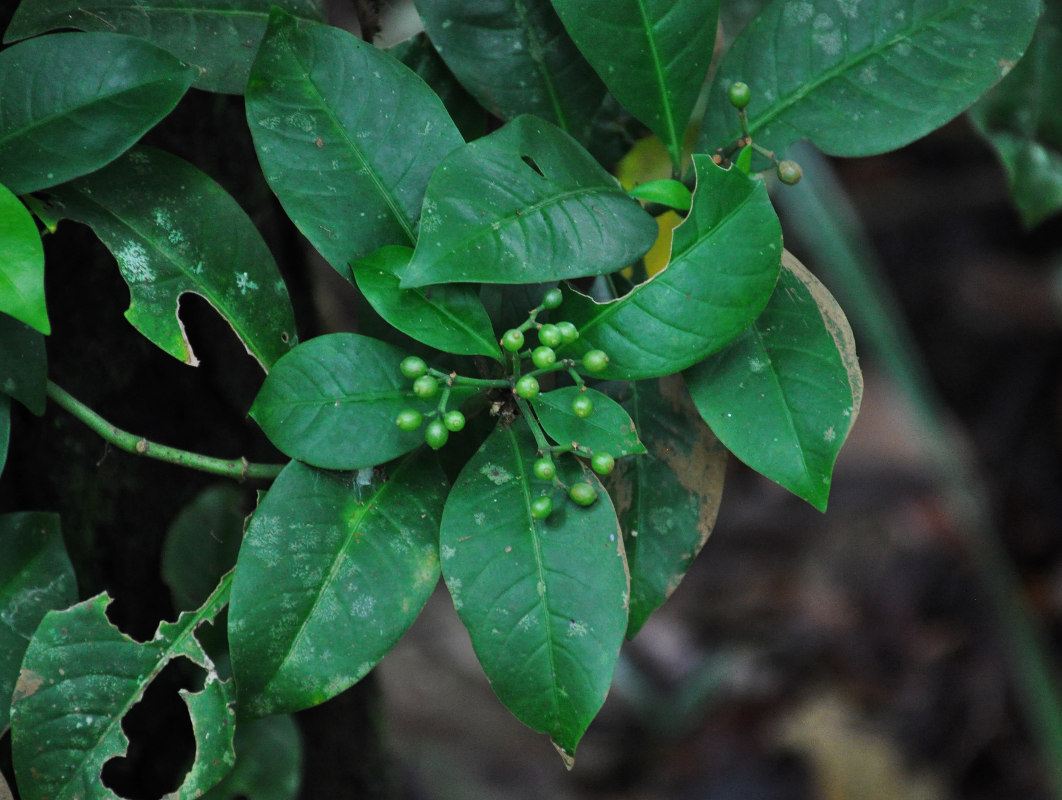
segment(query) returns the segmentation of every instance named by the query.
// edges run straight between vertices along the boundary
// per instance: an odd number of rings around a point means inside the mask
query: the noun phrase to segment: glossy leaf
[[[685,133],[706,76],[715,44],[719,0],[551,0],[568,32],[618,101],[643,122],[664,142],[676,172],[680,165]]]
[[[805,138],[829,155],[860,156],[884,152],[918,139],[961,113],[1013,67],[1030,41],[1040,9],[1040,0],[1015,0],[1006,3],[963,0],[777,0],[766,7],[736,38],[717,70],[697,151],[710,153],[735,141],[742,131],[736,113],[727,100],[727,90],[734,81],[745,81],[753,91],[747,111],[750,133],[757,144],[782,155],[794,141]]]
[[[385,475],[377,471],[370,477],[329,474],[294,461],[274,483],[251,520],[238,562],[230,612],[230,643],[242,709],[254,717],[306,708],[325,701],[362,679],[414,621],[439,580],[437,536],[447,483],[432,454],[425,450],[409,458]]]
[[[399,370],[400,361],[409,353],[398,347],[358,334],[339,333],[318,337],[300,345],[280,361],[266,379],[249,412],[273,443],[288,456],[325,469],[350,470],[379,465],[411,450],[423,442],[424,430],[404,432],[394,424],[398,412],[408,407],[427,414],[437,406],[437,398],[422,400],[412,394],[411,382]],[[455,408],[471,391],[457,386],[451,393],[451,403]]]
[[[618,378],[642,378],[666,375],[692,365],[731,342],[758,316],[771,294],[779,272],[782,247],[780,226],[763,184],[735,170],[721,170],[706,156],[694,156],[698,183],[689,217],[674,230],[669,266],[619,299],[602,304],[575,292],[567,292],[557,318],[572,320],[582,335],[565,353],[599,348],[607,352],[611,361],[603,376]]]
[[[499,698],[524,724],[549,735],[567,764],[571,766],[577,743],[604,701],[614,671],[627,620],[626,604],[628,584],[621,536],[611,502],[594,475],[569,456],[556,459],[561,477],[570,483],[586,481],[600,490],[597,501],[588,508],[578,507],[558,492],[552,513],[544,521],[532,518],[529,504],[541,490],[531,482],[530,468],[537,455],[535,442],[526,426],[518,421],[511,426],[499,425],[464,467],[446,502],[440,536],[442,571],[459,615],[469,632],[478,659]]]
[[[706,426],[697,424],[697,412],[679,376],[623,384],[616,395],[631,416],[649,453],[617,462],[615,471],[606,479],[623,530],[631,580],[628,637],[633,637],[652,613],[673,593],[712,531],[721,502],[728,453]]]
[[[544,120],[523,115],[492,134],[451,153],[438,167],[426,191],[420,234],[412,260],[401,273],[403,287],[446,282],[534,283],[617,271],[644,254],[652,244],[657,230],[652,218],[570,136]]]
[[[1026,54],[1005,80],[971,109],[971,119],[996,150],[1008,175],[1012,197],[1026,226],[1033,227],[1062,208],[1062,71],[1062,11],[1056,3],[1050,3]]]
[[[103,593],[63,611],[51,611],[42,621],[28,647],[14,692],[12,706],[12,755],[23,800],[118,800],[118,795],[104,785],[99,774],[107,760],[124,755],[129,744],[120,723],[161,670],[175,658],[185,657],[207,672],[201,692],[180,691],[189,711],[196,742],[196,756],[181,786],[171,795],[178,800],[195,797],[222,778],[234,762],[233,741],[232,683],[219,680],[215,668],[195,637],[196,627],[215,616],[228,600],[228,577],[199,611],[183,613],[175,623],[162,622],[152,640],[138,643],[115,628],[105,616],[111,598]]]
[[[751,328],[729,347],[686,372],[689,389],[700,414],[723,443],[739,459],[825,512],[834,462],[859,411],[862,395],[862,382],[850,326],[833,297],[795,258],[786,253],[778,286],[767,307]]]
[[[7,727],[9,720],[9,702],[17,680],[23,656],[38,625],[48,611],[68,606],[77,600],[76,579],[60,533],[59,515],[42,512],[27,512],[0,515],[0,589],[0,698],[0,732]]]
[[[292,716],[280,715],[257,720],[241,721],[236,730],[234,742],[237,763],[218,785],[202,796],[202,800],[294,800],[298,793],[302,758],[302,748],[298,730]]]
[[[411,337],[436,349],[456,354],[500,357],[500,350],[485,308],[476,291],[472,287],[444,285],[427,288],[402,289],[397,275],[408,263],[413,252],[409,247],[387,246],[352,264],[353,274],[358,287],[375,310],[391,325]]]
[[[491,113],[506,121],[524,114],[532,114],[555,124],[579,140],[586,140],[592,120],[605,98],[605,87],[568,36],[548,0],[493,0],[487,3],[471,3],[464,0],[417,0],[415,4],[430,38],[439,54],[468,91]]]
[[[94,171],[118,157],[174,108],[193,80],[195,72],[162,49],[137,38],[109,33],[66,33],[43,36],[20,43],[0,52],[0,182],[18,195],[54,186]]]
[[[211,178],[183,160],[154,148],[139,147],[103,170],[52,191],[62,216],[89,225],[114,255],[131,294],[126,318],[148,339],[175,358],[193,365],[198,364],[178,315],[179,296],[187,292],[201,295],[224,317],[252,355],[267,369],[290,348],[295,338],[294,316],[286,288],[265,241],[235,200]]]
[[[251,64],[266,27],[270,5],[256,0],[108,0],[25,0],[19,6],[3,39],[9,42],[61,28],[128,34],[148,41],[168,51],[197,70],[194,86],[203,90],[243,94]],[[280,0],[277,5],[303,19],[324,22],[323,4],[318,0]]]
[[[691,192],[681,182],[671,179],[658,179],[637,185],[629,190],[628,194],[634,198],[648,202],[662,204],[681,211],[687,211],[691,208],[692,200]]]
[[[264,175],[292,221],[335,269],[349,278],[348,262],[389,244],[412,245],[428,178],[444,155],[463,142],[439,98],[416,75],[391,56],[344,31],[327,26],[303,25],[281,10],[274,10],[250,77],[246,97],[248,120]]]
[[[44,257],[43,246],[33,218],[27,209],[10,190],[0,184],[0,294],[0,312],[6,313],[45,334],[50,333],[44,290]]]
[[[5,314],[0,313],[0,391],[16,399],[37,416],[43,415],[46,404],[47,366],[44,337],[27,325]]]
[[[618,458],[628,455],[646,452],[645,446],[641,443],[635,425],[630,416],[619,403],[601,392],[593,389],[582,391],[577,387],[572,386],[549,391],[536,396],[532,401],[535,412],[545,431],[557,444],[568,445],[574,443],[593,452],[604,451]],[[589,417],[581,418],[572,411],[572,401],[581,394],[591,398],[594,410]]]

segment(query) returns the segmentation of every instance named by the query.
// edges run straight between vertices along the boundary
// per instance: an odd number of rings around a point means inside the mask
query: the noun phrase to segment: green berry
[[[464,414],[458,410],[449,410],[443,417],[443,422],[446,429],[452,432],[457,432],[461,430],[465,427],[466,421]]]
[[[404,376],[410,379],[416,379],[426,374],[428,367],[424,360],[416,356],[408,356],[400,363],[400,369]]]
[[[563,344],[570,344],[579,338],[579,331],[573,323],[566,321],[559,321],[555,326],[561,334]]]
[[[556,353],[551,347],[545,346],[539,346],[532,351],[531,358],[536,367],[543,369],[550,367],[556,362]]]
[[[395,421],[396,425],[402,430],[408,432],[413,431],[420,427],[423,418],[421,413],[413,409],[408,408],[399,412]]]
[[[548,323],[541,326],[538,331],[538,337],[541,344],[550,347],[556,347],[562,343],[563,338],[558,326]]]
[[[736,82],[731,85],[728,94],[730,103],[736,108],[740,110],[748,106],[751,98],[751,91],[748,85],[743,82]]]
[[[539,381],[533,376],[522,376],[516,383],[514,391],[520,397],[524,399],[530,399],[538,395],[540,390]]]
[[[582,359],[582,365],[586,371],[593,373],[599,373],[606,369],[609,359],[606,353],[602,350],[594,349],[585,353]]]
[[[516,329],[509,329],[503,335],[501,342],[502,346],[509,352],[518,352],[524,345],[525,338],[523,333]]]
[[[446,444],[449,436],[449,432],[443,422],[438,419],[433,419],[428,425],[425,431],[425,442],[433,449],[438,450]]]
[[[590,506],[597,500],[597,492],[589,483],[581,482],[571,486],[569,490],[569,496],[575,503],[581,506]]]
[[[592,470],[600,475],[607,475],[611,473],[615,466],[615,458],[608,452],[600,451],[593,454],[590,461]]]
[[[552,500],[548,495],[543,495],[535,498],[531,503],[530,510],[532,518],[541,520],[547,518],[552,511]]]
[[[777,174],[780,181],[785,184],[790,185],[794,185],[800,181],[802,176],[802,169],[798,163],[790,160],[783,160],[777,164]]]
[[[552,309],[556,308],[562,303],[563,299],[562,291],[558,288],[553,288],[546,292],[541,302],[541,306],[546,309]]]
[[[556,467],[553,461],[548,458],[540,458],[534,462],[533,468],[533,472],[536,477],[541,480],[552,480],[556,474]]]
[[[427,375],[422,375],[415,380],[413,384],[413,391],[416,396],[425,399],[433,397],[438,393],[439,386],[438,382],[434,377]]]
[[[585,394],[578,394],[573,399],[571,405],[572,412],[578,417],[583,419],[587,418],[593,413],[594,407],[592,399]]]

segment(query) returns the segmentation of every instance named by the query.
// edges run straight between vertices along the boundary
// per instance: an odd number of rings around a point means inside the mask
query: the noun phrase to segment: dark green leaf
[[[977,127],[995,148],[1006,170],[1010,182],[1012,197],[1026,226],[1032,227],[1062,208],[1062,25],[1062,12],[1057,3],[1050,3],[1027,53],[1005,80],[971,109],[971,116]]]
[[[171,111],[191,83],[196,72],[165,51],[135,37],[105,33],[68,33],[43,36],[23,42],[0,52],[0,181],[17,195],[50,187],[89,173],[114,160]]]
[[[235,733],[236,764],[220,783],[203,796],[201,800],[294,800],[298,792],[302,757],[302,748],[297,727],[290,715],[280,715],[257,720],[241,721]]]
[[[548,0],[495,0],[489,3],[471,3],[466,0],[417,0],[416,5],[428,34],[440,55],[464,86],[489,111],[506,121],[523,114],[533,114],[554,123],[578,139],[585,140],[591,123],[605,96],[605,87],[565,32],[562,24]]]
[[[569,455],[557,460],[560,477],[570,483],[583,480],[598,488],[598,500],[587,509],[575,505],[558,492],[549,518],[537,521],[530,514],[531,499],[552,489],[546,482],[533,482],[529,469],[537,456],[535,441],[525,425],[518,421],[510,427],[499,425],[464,467],[445,504],[440,537],[442,571],[459,615],[469,632],[478,658],[500,700],[525,724],[550,736],[567,764],[571,765],[577,743],[604,701],[614,671],[627,620],[628,581],[621,537],[612,503],[593,475]]]
[[[26,0],[21,3],[4,35],[4,41],[9,42],[61,28],[128,34],[148,41],[168,51],[198,70],[194,86],[204,90],[237,94],[243,93],[250,67],[266,27],[270,5],[256,0],[93,0]],[[324,22],[324,15],[321,0],[279,0],[276,4],[304,19]]]
[[[416,75],[391,56],[344,31],[327,26],[305,25],[275,9],[247,85],[247,115],[265,177],[295,224],[333,267],[349,278],[348,262],[389,244],[412,245],[423,196],[431,174],[443,156],[463,142],[439,98]]]
[[[309,707],[325,701],[362,679],[414,621],[439,578],[437,535],[447,483],[432,454],[424,451],[405,460],[386,476],[377,470],[372,476],[330,474],[296,462],[289,463],[253,515],[239,557],[230,612],[230,643],[242,708],[254,717]]]
[[[63,611],[51,611],[44,618],[30,642],[13,695],[11,713],[13,762],[23,800],[74,800],[79,797],[118,800],[118,796],[103,785],[99,775],[106,761],[124,755],[129,744],[120,724],[154,678],[175,658],[184,657],[206,670],[205,685],[200,692],[179,691],[189,710],[196,742],[196,756],[182,784],[172,796],[177,798],[196,797],[220,780],[233,764],[233,740],[232,683],[219,680],[214,667],[194,635],[198,625],[214,618],[228,600],[228,576],[199,611],[182,613],[175,623],[162,622],[152,640],[140,643],[123,634],[108,621],[105,611],[111,599],[104,593]]]
[[[580,50],[604,81],[612,95],[655,133],[667,148],[676,172],[680,165],[685,133],[703,84],[714,49],[719,0],[552,0],[554,7]]]
[[[723,443],[739,459],[825,512],[835,459],[857,415],[862,397],[862,383],[851,330],[841,309],[831,295],[796,259],[786,252],[778,286],[767,307],[751,328],[729,347],[686,372],[688,384],[698,411]]]
[[[64,217],[88,224],[116,258],[130,292],[130,307],[125,316],[143,335],[173,357],[193,365],[197,363],[177,313],[180,295],[187,292],[203,296],[228,322],[251,354],[267,369],[292,346],[295,338],[294,316],[286,288],[264,240],[238,204],[217,183],[189,163],[162,151],[140,146],[105,169],[51,192]]]
[[[546,433],[560,445],[570,445],[574,443],[593,452],[604,451],[618,458],[633,454],[646,453],[646,448],[640,441],[634,422],[621,405],[607,395],[593,389],[582,390],[573,386],[542,393],[532,400],[534,410]],[[576,397],[584,394],[592,399],[594,410],[590,417],[580,418],[572,411],[572,401]]]
[[[10,439],[10,398],[5,394],[0,394],[0,475],[2,475],[6,461]]]
[[[436,349],[457,354],[499,357],[500,351],[487,312],[473,287],[441,285],[427,288],[401,289],[397,275],[408,263],[413,252],[409,247],[387,246],[352,264],[353,274],[359,288],[376,311],[394,327],[413,338]]]
[[[422,400],[412,394],[411,382],[400,373],[399,364],[408,353],[398,347],[357,334],[341,333],[318,337],[300,345],[278,362],[263,384],[250,413],[271,440],[284,454],[325,469],[350,470],[379,465],[415,448],[423,441],[423,431],[403,432],[394,424],[398,412],[409,407],[426,414],[436,407],[438,399]],[[451,404],[455,407],[471,391],[454,387]]]
[[[0,292],[0,311],[20,320],[44,334],[50,334],[50,328],[45,301],[44,284],[44,255],[42,243],[32,216],[19,199],[4,186],[0,185]]]
[[[631,579],[630,619],[626,635],[633,637],[648,618],[673,592],[712,531],[722,497],[727,451],[705,426],[698,424],[697,412],[679,376],[626,384],[617,395],[630,413],[649,452],[639,457],[618,462],[615,470],[606,481],[623,529]]]
[[[25,324],[0,312],[0,392],[12,397],[20,402],[33,413],[39,416],[43,414],[46,405],[47,365],[44,339],[42,335]]]
[[[401,275],[403,287],[446,282],[531,283],[612,272],[629,264],[650,249],[658,230],[653,220],[572,138],[545,120],[523,115],[489,136],[460,148],[443,160],[427,187],[419,240],[411,262]]]
[[[1040,0],[1015,0],[1006,3],[969,0],[927,0],[913,4],[908,0],[777,0],[766,7],[735,40],[717,70],[697,151],[710,152],[733,143],[742,132],[736,112],[727,100],[728,88],[736,81],[746,82],[753,91],[748,113],[749,130],[756,143],[781,155],[796,140],[806,138],[827,154],[843,156],[869,155],[901,147],[937,128],[963,111],[1012,68],[1031,38],[1040,8]]]
[[[9,701],[19,675],[19,667],[30,640],[39,623],[49,610],[66,607],[77,600],[76,579],[60,533],[59,515],[40,512],[23,513],[0,515],[0,588],[0,698],[0,732],[5,729],[9,721]]]
[[[763,183],[734,170],[721,170],[706,156],[693,157],[698,181],[690,216],[674,230],[671,259],[666,268],[619,299],[600,304],[578,293],[568,292],[557,318],[572,320],[582,335],[571,348],[581,352],[594,348],[605,350],[611,360],[606,377],[639,378],[662,376],[686,368],[728,344],[749,326],[766,304],[776,282],[782,252],[781,229]]]

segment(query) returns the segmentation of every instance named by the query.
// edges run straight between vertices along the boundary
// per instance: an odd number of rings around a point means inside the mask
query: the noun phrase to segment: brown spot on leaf
[[[12,698],[12,704],[16,703],[36,693],[40,687],[44,684],[44,678],[33,670],[22,669],[17,682],[15,686]]]

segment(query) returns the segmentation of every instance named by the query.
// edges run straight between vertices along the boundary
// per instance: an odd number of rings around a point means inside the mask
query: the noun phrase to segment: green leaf
[[[634,422],[622,406],[610,397],[594,389],[581,390],[573,385],[540,394],[531,401],[536,415],[545,431],[558,444],[569,445],[576,441],[579,446],[593,452],[603,451],[617,457],[647,452],[645,446],[640,442]],[[572,401],[581,394],[591,398],[594,409],[590,417],[580,418],[572,411]]]
[[[646,253],[658,234],[655,222],[581,146],[557,127],[541,119],[523,115],[492,134],[451,153],[438,167],[426,191],[420,234],[412,260],[401,274],[403,287],[446,282],[531,283],[607,273],[618,270]]]
[[[681,182],[671,179],[658,179],[637,185],[628,191],[629,195],[639,200],[666,205],[677,210],[686,211],[690,210],[692,202],[691,192]]]
[[[178,360],[194,365],[198,363],[177,314],[180,295],[187,292],[201,295],[226,319],[248,350],[266,370],[291,347],[295,337],[294,316],[286,288],[265,241],[235,200],[207,175],[177,157],[153,148],[138,147],[105,169],[51,192],[64,217],[89,225],[115,257],[130,292],[130,306],[125,317],[148,339]]]
[[[158,47],[133,37],[107,33],[68,33],[48,35],[22,42],[0,52],[0,181],[17,195],[47,188],[89,173],[114,160],[171,111],[193,81],[195,71]]]
[[[728,348],[686,372],[688,385],[698,411],[722,442],[737,458],[802,498],[821,511],[826,509],[834,461],[857,415],[862,397],[862,383],[851,330],[841,309],[823,285],[787,252],[778,286],[767,307],[751,328]]]
[[[232,484],[218,484],[204,490],[182,509],[167,531],[163,547],[161,571],[163,579],[169,587],[176,608],[183,610],[194,609],[203,603],[221,579],[235,564],[243,533],[244,514],[242,509],[243,493]]]
[[[4,36],[5,43],[59,28],[74,28],[85,31],[100,31],[126,34],[146,40],[171,53],[198,71],[192,86],[209,91],[243,94],[251,64],[266,27],[269,5],[258,0],[85,0],[25,0],[19,6]],[[323,3],[318,0],[280,0],[276,4],[297,16],[310,21],[324,21]]]
[[[0,475],[2,475],[6,461],[10,440],[10,398],[4,394],[0,394]]]
[[[674,230],[671,259],[667,267],[617,300],[600,304],[578,293],[568,292],[557,318],[570,320],[580,329],[580,339],[569,348],[580,353],[598,347],[610,356],[610,366],[602,375],[615,378],[645,378],[666,375],[696,363],[709,354],[723,348],[752,323],[769,299],[778,275],[782,249],[780,226],[763,184],[735,170],[721,170],[706,156],[693,156],[698,180],[689,217]]]
[[[294,461],[285,468],[253,515],[239,557],[230,612],[230,642],[241,707],[253,717],[305,708],[324,702],[363,678],[411,625],[439,580],[437,535],[447,483],[433,455],[426,450],[405,460],[386,475],[377,470],[370,476],[329,474]]]
[[[27,409],[38,416],[44,414],[46,403],[47,365],[44,336],[27,325],[0,312],[0,392],[10,396],[22,403]]]
[[[535,520],[530,513],[531,500],[543,491],[531,481],[530,468],[537,455],[535,442],[525,424],[518,422],[511,426],[499,425],[462,470],[445,504],[440,535],[441,568],[460,618],[468,630],[478,659],[499,698],[525,725],[548,734],[569,767],[579,740],[603,703],[612,678],[627,621],[628,582],[621,538],[613,506],[595,476],[568,455],[557,460],[559,476],[567,482],[586,481],[600,490],[597,501],[586,509],[556,495],[553,511],[546,520]]]
[[[719,0],[558,0],[551,1],[580,50],[604,81],[612,95],[656,134],[668,149],[675,172],[679,170],[685,133],[706,76],[715,44]]]
[[[1006,3],[969,0],[927,0],[915,4],[907,0],[777,0],[766,7],[738,36],[717,69],[697,150],[705,153],[730,144],[742,134],[737,114],[727,99],[728,88],[736,81],[745,81],[753,92],[747,109],[749,131],[756,143],[781,155],[794,142],[804,137],[830,156],[864,156],[898,148],[918,139],[961,113],[1014,66],[1031,38],[1040,9],[1040,0],[1015,0]]]
[[[416,75],[391,56],[344,31],[327,26],[305,25],[275,9],[250,77],[246,96],[248,120],[264,175],[292,221],[335,269],[349,278],[348,262],[389,244],[412,245],[423,196],[431,174],[443,156],[463,142],[439,98]]]
[[[325,469],[352,470],[382,464],[417,447],[423,441],[424,431],[403,432],[394,422],[398,412],[408,407],[425,414],[435,410],[438,399],[423,400],[412,394],[411,382],[400,373],[399,364],[408,353],[400,348],[359,334],[341,333],[318,337],[302,344],[280,360],[265,381],[249,412],[273,443],[288,456]],[[455,387],[451,394],[452,407],[473,392],[467,388]]]
[[[32,215],[11,191],[0,185],[0,301],[0,311],[8,314],[47,335],[51,331],[45,302],[44,281],[44,255],[42,242]]]
[[[257,720],[241,721],[236,730],[234,743],[236,756],[235,766],[221,782],[203,796],[201,800],[293,800],[298,795],[302,758],[302,748],[297,727],[291,715],[280,715]]]
[[[651,615],[675,590],[712,531],[721,502],[728,452],[705,426],[696,423],[697,412],[679,376],[674,376],[626,384],[615,394],[629,412],[649,453],[617,463],[615,471],[606,479],[623,530],[631,580],[631,594],[627,637],[633,637]]]
[[[48,611],[70,605],[77,599],[76,578],[62,539],[58,514],[39,512],[0,515],[0,588],[0,698],[0,732],[7,727],[9,720],[9,701],[19,675],[19,667],[34,631]]]
[[[1012,197],[1027,228],[1034,226],[1062,208],[1062,71],[1062,12],[1056,3],[1050,3],[1027,52],[1007,78],[971,108],[970,115],[976,126],[997,151],[1009,178]]]
[[[586,140],[592,121],[605,96],[605,87],[568,36],[559,18],[547,0],[495,0],[490,3],[470,3],[465,0],[417,0],[415,4],[430,38],[439,54],[468,91],[491,113],[506,121],[524,114],[531,114],[550,121],[579,140]]]
[[[413,252],[409,247],[387,246],[352,264],[353,274],[358,287],[375,310],[391,325],[411,337],[436,349],[457,354],[499,357],[500,350],[485,308],[476,291],[472,287],[440,285],[428,288],[401,289],[397,275],[408,263]]]
[[[142,697],[145,689],[171,660],[184,656],[207,672],[201,692],[180,691],[190,713],[197,748],[194,760],[181,786],[172,796],[180,800],[195,797],[221,779],[233,763],[232,683],[218,680],[215,668],[195,637],[196,627],[217,615],[229,597],[228,576],[199,611],[182,613],[175,623],[162,622],[152,640],[140,643],[119,632],[105,617],[110,598],[104,593],[65,610],[49,612],[37,629],[26,652],[12,702],[12,752],[19,788],[25,800],[119,800],[118,796],[100,781],[100,772],[107,760],[125,755],[128,741],[122,729],[122,719]]]

